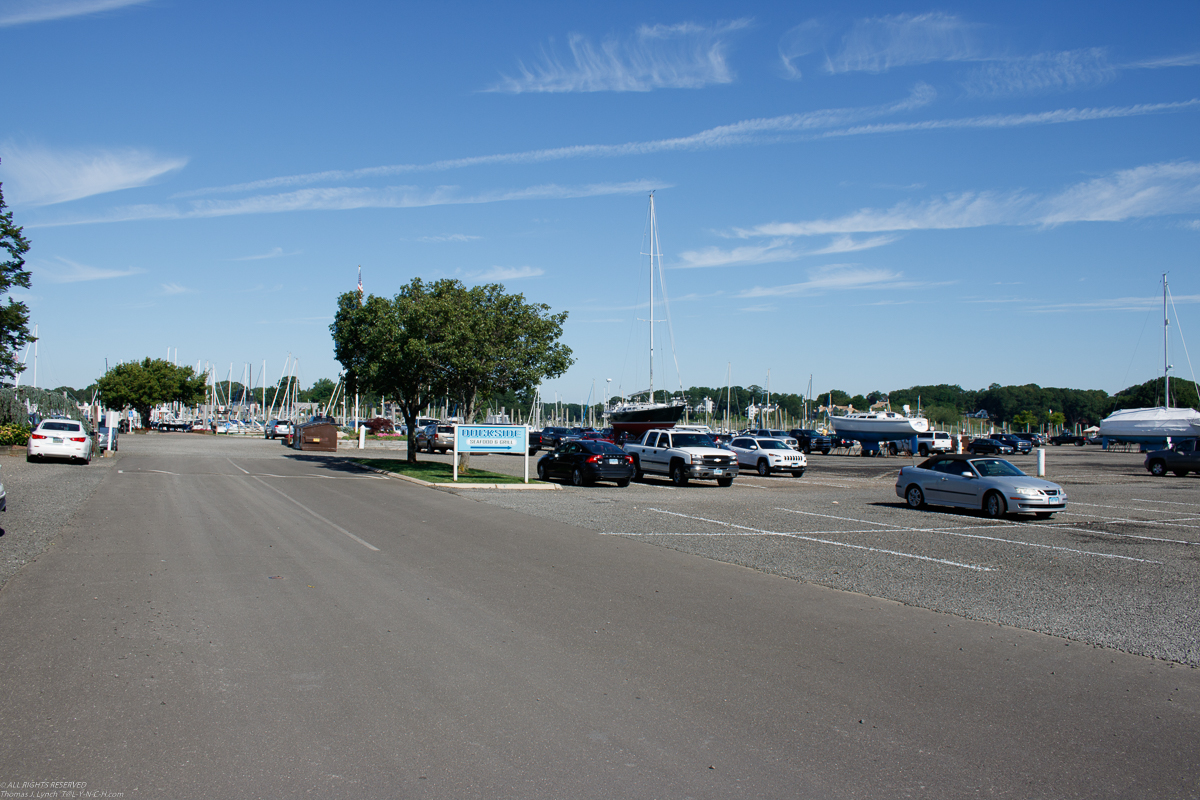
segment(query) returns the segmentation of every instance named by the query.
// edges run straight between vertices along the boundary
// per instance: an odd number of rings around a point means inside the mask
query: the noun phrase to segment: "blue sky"
[[[1182,333],[1200,343],[1200,7],[1190,3],[851,4],[609,3],[600,8],[563,4],[233,3],[174,0],[0,0],[0,72],[6,76],[0,123],[0,176],[6,200],[31,241],[32,290],[20,293],[39,328],[38,385],[85,386],[115,362],[177,352],[180,363],[217,365],[217,374],[278,378],[290,353],[304,384],[338,374],[328,332],[337,293],[354,288],[360,264],[366,292],[389,295],[413,277],[492,281],[570,314],[564,335],[578,362],[542,394],[582,402],[591,390],[646,388],[646,196],[654,188],[678,374],[666,324],[657,326],[656,386],[725,385],[770,382],[775,391],[839,388],[855,393],[943,381],[977,389],[994,382],[1116,390],[1161,374],[1161,273],[1168,272]],[[1180,340],[1173,339],[1174,375],[1192,377]]]

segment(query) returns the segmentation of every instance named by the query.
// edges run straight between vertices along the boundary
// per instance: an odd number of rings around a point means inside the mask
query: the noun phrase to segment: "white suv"
[[[760,476],[767,476],[774,472],[789,472],[795,477],[802,476],[807,465],[806,455],[789,446],[785,441],[771,437],[759,437],[737,436],[730,443],[730,448],[736,455],[740,467],[755,468]]]

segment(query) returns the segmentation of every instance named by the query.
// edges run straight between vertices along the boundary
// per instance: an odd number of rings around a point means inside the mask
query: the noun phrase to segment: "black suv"
[[[792,438],[796,439],[802,452],[809,454],[815,449],[825,455],[829,454],[833,446],[832,439],[813,429],[793,429],[788,433]]]
[[[570,429],[564,427],[548,426],[541,431],[540,437],[540,447],[550,450],[555,449],[563,438],[569,437],[571,434]]]
[[[1002,434],[998,433],[990,436],[991,439],[999,441],[1013,448],[1013,451],[1018,454],[1027,454],[1032,452],[1033,445],[1029,440],[1020,438],[1012,434]]]

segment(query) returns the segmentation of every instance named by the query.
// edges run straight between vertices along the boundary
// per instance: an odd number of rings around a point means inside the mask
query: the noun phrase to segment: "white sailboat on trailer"
[[[1165,441],[1169,447],[1171,438],[1183,438],[1200,436],[1200,413],[1191,408],[1172,408],[1170,391],[1169,332],[1169,319],[1168,310],[1169,288],[1165,272],[1163,276],[1164,382],[1164,405],[1159,407],[1124,409],[1117,410],[1100,422],[1098,436],[1107,441],[1154,444],[1160,444]]]

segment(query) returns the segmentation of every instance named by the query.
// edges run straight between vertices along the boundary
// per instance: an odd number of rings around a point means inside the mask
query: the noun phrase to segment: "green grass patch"
[[[453,483],[453,464],[436,461],[420,461],[414,464],[401,459],[376,459],[354,458],[352,462],[398,474],[434,483]],[[471,469],[469,473],[459,473],[458,483],[485,483],[489,484],[510,483],[523,483],[523,478],[515,476],[476,469]]]

